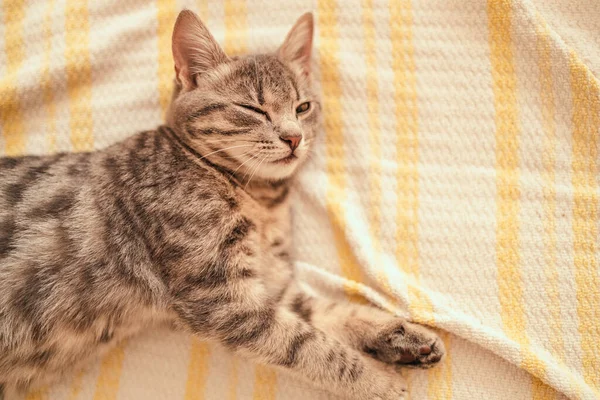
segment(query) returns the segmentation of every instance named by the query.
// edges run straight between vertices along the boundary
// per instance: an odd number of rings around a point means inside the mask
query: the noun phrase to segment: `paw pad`
[[[401,367],[424,368],[430,368],[440,361],[443,357],[445,351],[443,343],[435,333],[419,325],[408,323],[403,320],[396,320],[393,324],[381,330],[377,336],[363,349],[365,353],[378,360]]]

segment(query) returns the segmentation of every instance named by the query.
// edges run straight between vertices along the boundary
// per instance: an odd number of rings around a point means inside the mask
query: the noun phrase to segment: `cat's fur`
[[[443,344],[433,332],[371,307],[335,302],[307,294],[296,284],[290,257],[291,250],[289,192],[294,173],[305,158],[319,127],[320,104],[311,89],[310,55],[312,48],[313,20],[309,13],[300,18],[277,53],[237,58],[227,57],[198,18],[190,11],[182,11],[174,28],[173,44],[177,85],[165,127],[135,135],[104,150],[91,153],[0,159],[0,385],[10,391],[53,380],[65,370],[85,363],[123,338],[161,321],[208,339],[216,340],[238,353],[263,363],[286,369],[326,389],[356,399],[398,399],[406,397],[406,383],[397,371],[397,366],[429,367],[440,361],[444,352]]]

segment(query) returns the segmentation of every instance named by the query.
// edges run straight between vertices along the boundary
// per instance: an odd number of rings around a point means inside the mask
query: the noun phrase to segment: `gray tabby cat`
[[[337,394],[356,399],[406,399],[406,384],[397,367],[429,368],[440,361],[445,351],[441,340],[431,331],[371,307],[330,301],[304,293],[295,280],[291,259],[290,212],[288,199],[295,172],[303,162],[318,130],[321,108],[311,87],[312,14],[305,14],[298,21],[276,53],[236,58],[228,57],[195,14],[184,10],[177,19],[173,35],[176,87],[165,127],[137,134],[104,150],[89,153],[0,159],[0,382],[7,394],[57,379],[63,371],[85,364],[122,339],[155,324],[165,322],[208,340],[218,341],[236,353],[291,372]]]

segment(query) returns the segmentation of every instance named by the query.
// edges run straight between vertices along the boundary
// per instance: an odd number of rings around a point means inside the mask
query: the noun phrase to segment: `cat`
[[[8,394],[58,379],[64,371],[82,367],[124,338],[163,322],[207,340],[216,340],[235,353],[284,370],[345,398],[393,400],[407,398],[407,387],[398,367],[429,368],[439,363],[444,354],[444,344],[434,332],[373,307],[332,301],[303,291],[296,281],[292,264],[289,196],[297,170],[305,160],[319,130],[321,105],[312,87],[311,59],[314,21],[310,12],[300,17],[275,53],[234,57],[226,55],[197,15],[184,9],[175,23],[172,41],[176,86],[164,126],[140,133],[107,148],[88,153],[0,158],[0,384]]]

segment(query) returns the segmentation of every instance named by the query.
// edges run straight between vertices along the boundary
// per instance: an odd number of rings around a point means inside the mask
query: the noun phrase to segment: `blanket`
[[[571,0],[252,0],[43,0],[1,0],[0,5],[0,153],[11,155],[97,150],[139,131],[160,125],[171,95],[173,70],[170,47],[171,30],[178,11],[185,7],[197,11],[229,54],[274,51],[298,16],[314,10],[317,25],[314,67],[324,106],[324,127],[294,194],[294,230],[298,272],[305,284],[334,298],[369,301],[438,330],[449,352],[445,362],[430,371],[405,371],[413,399],[600,399],[600,264],[599,223],[600,31],[600,2]],[[220,347],[177,332],[158,329],[122,343],[95,364],[58,384],[26,394],[26,399],[77,400],[182,399],[325,399],[334,397],[288,375],[234,356]]]

